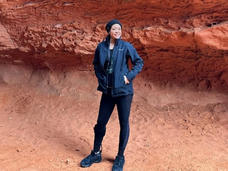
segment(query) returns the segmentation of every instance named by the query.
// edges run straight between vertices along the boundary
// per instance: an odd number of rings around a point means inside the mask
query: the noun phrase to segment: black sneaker
[[[92,150],[90,155],[89,155],[80,162],[80,166],[83,167],[88,167],[92,165],[93,163],[97,163],[101,162],[102,158],[101,155],[101,151],[100,151],[96,153],[93,151]]]
[[[125,162],[124,156],[119,156],[117,155],[114,161],[113,168],[112,166],[112,171],[123,171],[123,166]]]

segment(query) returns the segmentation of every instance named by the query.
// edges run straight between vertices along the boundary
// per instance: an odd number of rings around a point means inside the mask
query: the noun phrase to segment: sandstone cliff
[[[202,89],[227,90],[228,88],[228,22],[228,0],[177,0],[171,1],[167,0],[161,1],[150,0],[146,1],[140,0],[126,0],[90,1],[38,0],[31,1],[25,0],[2,0],[0,3],[0,59],[1,63],[31,65],[36,68],[47,68],[51,69],[61,66],[74,66],[81,70],[92,70],[91,64],[95,47],[106,35],[104,27],[107,21],[113,18],[119,19],[123,24],[123,39],[131,42],[136,48],[145,61],[145,65],[142,75],[145,79],[149,80],[156,84],[165,86],[174,84]]]

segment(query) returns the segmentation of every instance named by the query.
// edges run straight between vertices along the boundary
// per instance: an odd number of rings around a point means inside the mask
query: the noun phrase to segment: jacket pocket
[[[118,87],[124,87],[125,85],[124,76],[125,75],[121,73],[120,76],[119,80],[119,84],[120,86]]]
[[[106,88],[107,79],[103,74],[102,77],[98,79],[99,85],[104,88]]]

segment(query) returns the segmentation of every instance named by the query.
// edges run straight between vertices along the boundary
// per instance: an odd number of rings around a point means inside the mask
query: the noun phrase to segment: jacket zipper
[[[111,77],[112,81],[112,88],[111,95],[113,95],[113,93],[114,81],[115,81],[113,77],[114,73],[113,75],[114,69],[114,65],[113,56],[116,48],[116,44],[115,44],[113,49],[112,56],[112,64],[113,62],[112,67],[113,67],[112,70],[112,74],[111,75],[112,79]]]
[[[113,61],[113,56],[115,51],[116,45],[115,43],[112,54],[112,59]],[[110,63],[110,50],[108,45],[108,57]],[[106,86],[108,89],[108,73],[106,73],[107,77],[106,83],[107,81],[107,86]],[[112,88],[113,90],[114,81],[113,77],[112,80]],[[111,91],[111,96],[113,93],[113,91]],[[113,71],[112,73],[112,78],[113,76]],[[112,67],[113,67],[113,66],[112,65]]]
[[[106,71],[106,79],[107,77],[106,82],[106,86],[108,90],[108,73]],[[108,47],[108,61],[110,61],[110,51]],[[108,68],[109,64],[109,62],[107,65]]]

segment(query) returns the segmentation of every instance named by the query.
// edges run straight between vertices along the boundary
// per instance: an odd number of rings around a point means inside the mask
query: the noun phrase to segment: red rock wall
[[[33,1],[23,0],[2,0],[0,3],[0,61],[2,64],[31,65],[36,68],[47,68],[52,69],[61,66],[74,66],[81,70],[92,70],[91,64],[95,47],[106,35],[104,28],[107,21],[113,18],[119,19],[123,24],[123,38],[134,45],[144,60],[145,66],[141,75],[145,79],[157,84],[164,86],[176,84],[182,86],[192,87],[204,90],[228,90],[228,0],[175,0],[171,1],[167,0],[160,1],[150,0],[146,1],[138,0],[106,0],[96,1],[92,0],[72,1],[54,0],[50,1],[46,0],[37,0]]]

